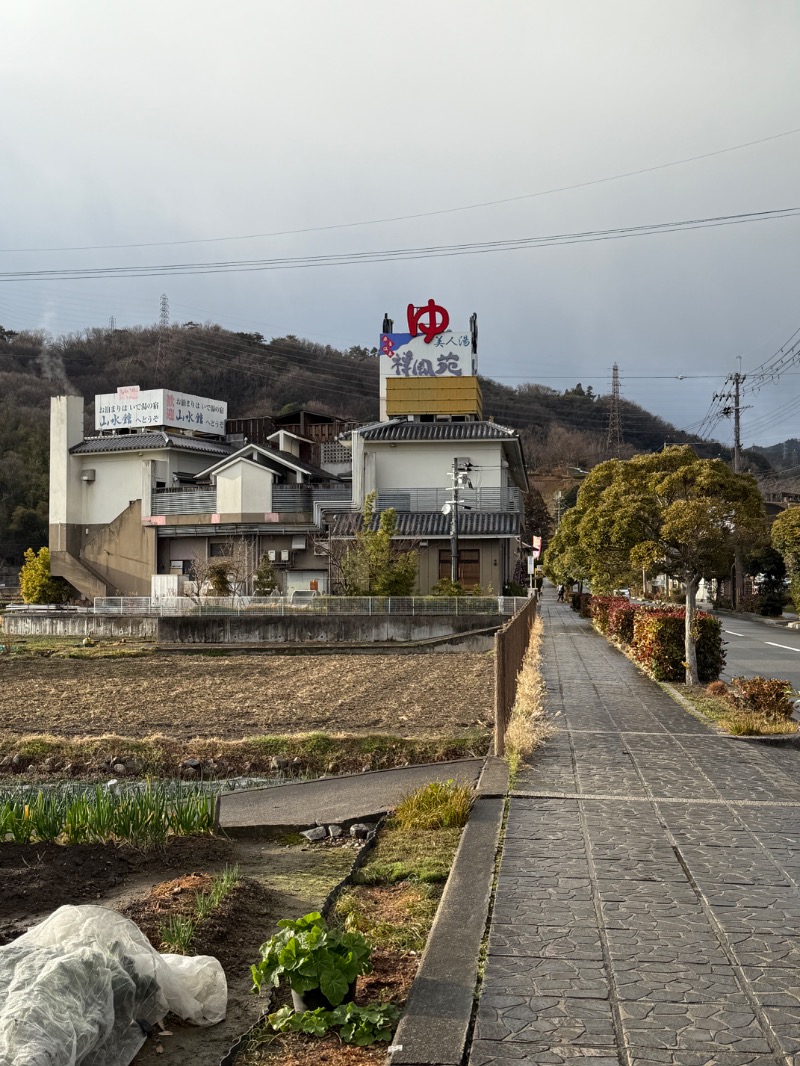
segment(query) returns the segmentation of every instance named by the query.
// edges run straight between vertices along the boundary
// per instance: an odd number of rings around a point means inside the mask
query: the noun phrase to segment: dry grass
[[[555,733],[555,728],[547,718],[545,708],[546,689],[541,674],[541,650],[543,626],[541,618],[537,617],[532,626],[529,644],[518,679],[516,699],[506,733],[506,750],[508,761],[513,770],[526,761],[540,745]]]

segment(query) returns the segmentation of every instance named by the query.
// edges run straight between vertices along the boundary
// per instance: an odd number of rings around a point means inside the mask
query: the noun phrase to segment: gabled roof
[[[339,480],[336,476],[321,468],[303,461],[293,454],[288,452],[253,444],[248,444],[222,459],[195,476],[200,479],[215,475],[236,461],[243,460],[255,463],[260,466],[271,468],[287,467],[310,477],[322,480]]]
[[[519,536],[520,531],[519,515],[509,512],[493,512],[461,511],[458,516],[458,536],[469,538],[507,538]],[[395,536],[402,539],[419,538],[440,538],[445,539],[450,537],[450,516],[438,512],[396,512],[397,527]],[[333,538],[352,537],[362,528],[363,521],[360,513],[349,512],[332,514],[331,533]],[[380,514],[374,514],[372,521],[372,530],[378,529]]]
[[[515,431],[491,422],[416,422],[400,420],[394,420],[366,427],[359,432],[365,441],[429,441],[433,440],[452,441],[487,440],[511,440],[518,439]]]
[[[187,452],[202,453],[210,455],[227,456],[232,451],[231,446],[222,441],[217,441],[194,437],[186,437],[159,430],[113,436],[103,436],[87,438],[70,449],[70,454],[96,454],[117,452],[140,451],[170,448]]]

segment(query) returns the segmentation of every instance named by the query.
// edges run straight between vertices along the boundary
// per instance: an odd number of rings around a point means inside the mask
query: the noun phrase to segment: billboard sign
[[[137,386],[119,387],[116,393],[95,395],[95,429],[101,431],[120,429],[173,428],[224,437],[227,415],[227,402],[182,393],[171,390],[142,390]]]

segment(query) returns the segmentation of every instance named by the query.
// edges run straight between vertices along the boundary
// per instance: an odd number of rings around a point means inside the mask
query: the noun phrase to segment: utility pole
[[[459,498],[458,483],[458,459],[454,457],[452,475],[453,485],[453,497],[450,515],[451,563],[451,581],[454,585],[458,580],[458,502]]]
[[[740,389],[747,376],[741,373],[741,357],[738,357],[738,370],[727,378],[726,384],[733,386],[725,392],[714,395],[714,399],[719,399],[727,402],[722,408],[722,415],[733,417],[734,442],[733,457],[733,467],[734,473],[741,473],[741,416]],[[739,607],[743,601],[744,591],[744,584],[743,561],[741,547],[737,536],[734,546],[734,564],[733,601],[734,607]]]

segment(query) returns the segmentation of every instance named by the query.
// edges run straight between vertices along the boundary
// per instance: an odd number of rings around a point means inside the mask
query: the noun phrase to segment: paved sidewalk
[[[545,667],[550,706],[561,728],[518,781],[512,799],[490,932],[489,951],[469,1065],[583,1062],[588,1066],[693,1066],[800,1065],[800,753],[795,749],[766,749],[720,737],[664,694],[565,605],[544,605]]]

